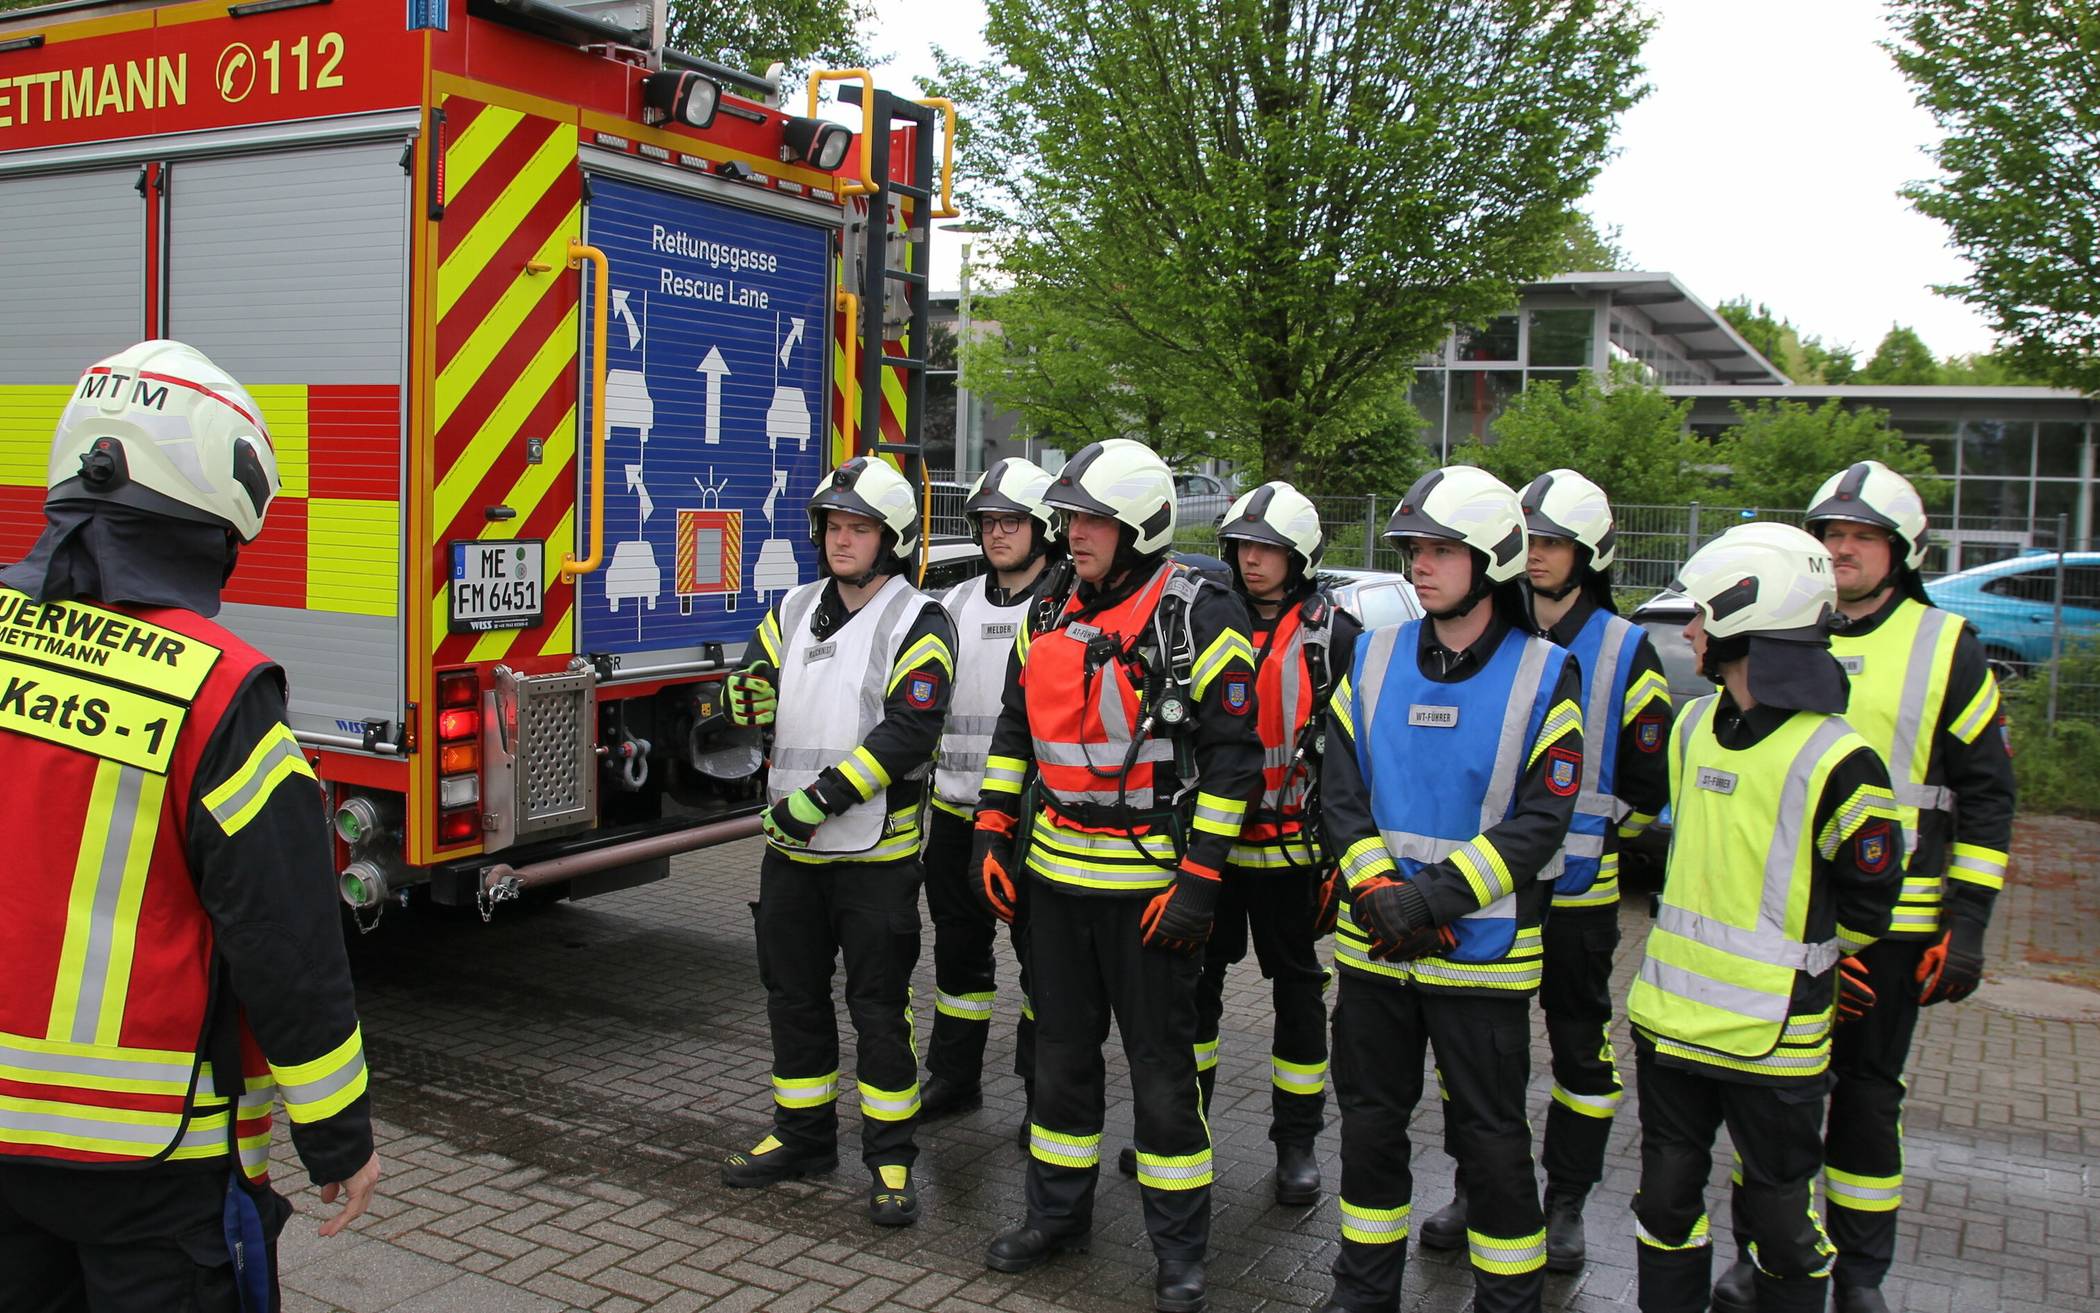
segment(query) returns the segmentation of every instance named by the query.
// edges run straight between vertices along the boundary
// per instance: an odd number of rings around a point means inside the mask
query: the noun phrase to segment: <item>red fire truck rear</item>
[[[749,832],[762,775],[762,743],[724,718],[718,686],[771,599],[817,572],[803,505],[826,472],[846,456],[876,450],[919,479],[928,220],[952,214],[937,184],[934,143],[953,134],[952,108],[890,95],[861,70],[819,74],[792,106],[775,82],[664,48],[659,34],[611,21],[617,6],[502,0],[53,4],[0,18],[0,559],[19,559],[39,532],[49,434],[83,365],[145,337],[191,342],[249,387],[263,408],[284,483],[263,535],[243,551],[221,620],[282,662],[291,680],[291,722],[328,794],[346,902],[368,916],[414,889],[443,904],[481,903],[545,881],[587,894],[663,876],[670,854]],[[817,117],[823,86],[860,108],[861,131]]]

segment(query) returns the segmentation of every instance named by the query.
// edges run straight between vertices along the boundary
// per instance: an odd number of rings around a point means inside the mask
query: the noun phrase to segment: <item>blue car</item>
[[[1935,605],[1966,618],[1977,630],[1988,657],[2003,676],[2051,659],[2056,607],[2057,558],[2054,553],[2033,552],[1971,568],[1927,583],[1926,590]],[[2064,586],[2061,613],[2066,642],[2100,637],[2100,551],[2066,552],[2063,562]]]

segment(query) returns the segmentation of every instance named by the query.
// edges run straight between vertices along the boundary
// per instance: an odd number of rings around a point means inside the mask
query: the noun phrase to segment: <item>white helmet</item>
[[[1217,532],[1222,543],[1234,540],[1268,543],[1279,546],[1292,553],[1306,576],[1316,570],[1324,550],[1324,534],[1317,510],[1311,501],[1286,481],[1269,481],[1241,496],[1229,508]]]
[[[1008,457],[993,464],[973,484],[963,505],[963,515],[970,525],[973,539],[982,545],[981,516],[987,512],[1030,515],[1039,523],[1038,550],[1057,539],[1056,514],[1043,497],[1052,481],[1050,476],[1033,462],[1021,457]]]
[[[1509,487],[1487,471],[1468,465],[1453,465],[1422,475],[1403,497],[1384,530],[1387,538],[1430,537],[1462,542],[1484,558],[1484,579],[1476,581],[1475,593],[1484,593],[1488,586],[1509,582],[1523,573],[1525,566],[1525,521],[1517,496]]]
[[[47,504],[79,499],[116,502],[167,516],[224,525],[246,542],[256,537],[281,486],[274,451],[259,408],[247,391],[196,349],[174,340],[153,340],[137,344],[87,368],[61,416],[51,449],[47,477]]]
[[[1169,548],[1177,526],[1172,474],[1156,452],[1132,439],[1114,438],[1089,444],[1071,458],[1044,495],[1048,504],[1060,510],[1113,518],[1132,530],[1131,550],[1140,556],[1152,556]]]
[[[908,481],[890,463],[873,456],[858,456],[841,465],[820,485],[808,504],[812,540],[822,558],[826,511],[836,510],[865,517],[881,523],[894,536],[891,550],[900,563],[917,551],[919,536],[919,499]]]
[[[1885,529],[1897,539],[1899,564],[1916,571],[1924,559],[1928,521],[1922,499],[1909,480],[1878,460],[1869,460],[1856,463],[1826,480],[1812,499],[1804,521],[1812,532],[1820,522],[1843,520],[1864,523]]]
[[[1568,538],[1589,552],[1588,568],[1601,572],[1609,568],[1615,559],[1616,535],[1614,516],[1604,491],[1587,477],[1569,468],[1551,470],[1530,482],[1518,495],[1529,535]]]
[[[1812,535],[1786,524],[1758,522],[1732,527],[1694,554],[1680,569],[1668,591],[1684,596],[1703,614],[1708,635],[1717,639],[1740,635],[1815,643],[1826,643],[1837,600],[1831,554]]]

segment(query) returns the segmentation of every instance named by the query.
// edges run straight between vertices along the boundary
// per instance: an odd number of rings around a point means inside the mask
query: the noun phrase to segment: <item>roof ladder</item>
[[[864,105],[861,149],[873,151],[870,170],[876,189],[869,199],[861,289],[863,348],[860,355],[860,454],[875,452],[895,457],[914,486],[924,490],[928,485],[922,436],[926,397],[927,350],[929,341],[927,252],[934,197],[934,142],[939,111],[877,88],[871,105]],[[887,367],[904,370],[906,397],[902,431],[897,440],[888,440],[882,429],[883,372]],[[884,336],[889,284],[902,283],[909,312],[903,338],[906,354],[888,354]],[[920,183],[891,179],[890,131],[900,123],[912,125],[912,174]],[[904,206],[907,268],[888,265],[891,205]],[[859,84],[843,83],[837,92],[842,103],[860,104],[864,97]]]

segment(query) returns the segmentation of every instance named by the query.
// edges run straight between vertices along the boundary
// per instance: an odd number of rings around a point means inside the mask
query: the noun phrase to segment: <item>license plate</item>
[[[449,618],[450,632],[476,632],[537,626],[543,619],[544,543],[538,539],[452,542]]]

